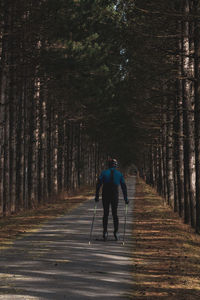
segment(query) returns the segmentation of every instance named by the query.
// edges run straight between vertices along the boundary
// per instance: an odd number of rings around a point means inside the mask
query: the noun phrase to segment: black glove
[[[129,204],[129,200],[127,199],[125,199],[125,203],[128,204]]]
[[[99,197],[97,195],[95,198],[95,202],[99,202]]]

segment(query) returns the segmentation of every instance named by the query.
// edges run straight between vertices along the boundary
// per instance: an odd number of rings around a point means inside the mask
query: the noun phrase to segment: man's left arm
[[[125,202],[127,205],[129,202],[127,192],[127,188],[123,175],[121,175],[120,185],[121,185],[122,190]]]
[[[101,187],[103,183],[103,174],[102,172],[98,179],[96,186],[96,192],[95,201],[98,202],[99,200],[99,192]]]

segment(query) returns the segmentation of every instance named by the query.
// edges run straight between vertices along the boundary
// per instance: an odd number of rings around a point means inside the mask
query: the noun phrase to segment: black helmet
[[[118,163],[116,159],[110,159],[109,158],[108,163],[109,168],[115,167],[116,169],[118,167]]]

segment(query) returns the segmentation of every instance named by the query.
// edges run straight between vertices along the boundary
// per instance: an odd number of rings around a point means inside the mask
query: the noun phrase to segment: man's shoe
[[[104,232],[103,234],[103,238],[105,242],[108,238],[108,232]]]
[[[118,241],[120,238],[120,236],[118,232],[114,232],[114,236],[116,241]]]

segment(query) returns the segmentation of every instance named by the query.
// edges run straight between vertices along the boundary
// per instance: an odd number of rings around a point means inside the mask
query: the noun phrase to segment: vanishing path
[[[114,300],[127,299],[131,292],[132,284],[132,242],[133,200],[135,185],[135,177],[130,177],[127,181],[129,198],[130,200],[126,236],[126,243],[123,247],[121,241],[115,242],[113,236],[113,228],[111,215],[109,221],[109,240],[105,242],[99,240],[102,236],[102,215],[101,200],[99,204],[94,228],[93,241],[90,247],[88,243],[91,222],[93,214],[94,202],[90,201],[84,203],[69,214],[55,219],[47,223],[37,232],[16,241],[12,247],[6,250],[0,251],[0,299],[8,300],[23,299],[27,300],[32,299],[54,299],[59,300],[64,299],[73,300],[77,299]],[[119,215],[121,226],[119,231],[123,232],[124,212],[124,201],[120,195]]]

